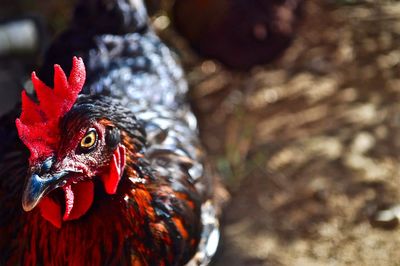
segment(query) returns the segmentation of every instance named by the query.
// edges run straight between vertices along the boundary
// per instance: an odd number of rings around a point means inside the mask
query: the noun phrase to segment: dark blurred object
[[[9,57],[20,55],[27,56],[37,56],[43,49],[45,42],[46,38],[44,29],[43,24],[40,19],[32,17],[20,17],[12,19],[7,19],[0,22],[0,58]]]
[[[295,34],[301,13],[302,0],[218,0],[176,0],[172,12],[173,19],[177,29],[189,42],[194,49],[204,56],[218,59],[227,66],[239,69],[247,69],[255,65],[269,62],[281,54],[289,45]]]
[[[23,87],[24,77],[26,78],[26,72],[24,68],[24,64],[20,60],[12,59],[1,59],[0,62],[0,116],[1,116],[11,110],[15,105],[17,101],[20,96],[20,93]]]
[[[158,12],[163,6],[162,4],[162,0],[145,0],[146,7],[149,15],[151,16]]]
[[[360,4],[365,3],[363,4],[370,2],[374,2],[371,0],[330,0],[330,2],[333,2],[340,5],[353,5]]]
[[[0,22],[0,108],[0,116],[12,109],[15,105],[19,97],[25,81],[28,77],[28,69],[32,69],[32,65],[37,64],[36,59],[44,49],[46,43],[47,37],[43,22],[40,18],[29,16],[1,19]]]

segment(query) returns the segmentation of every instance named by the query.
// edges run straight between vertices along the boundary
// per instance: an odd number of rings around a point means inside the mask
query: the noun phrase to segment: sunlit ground
[[[200,120],[202,137],[214,163],[232,192],[232,200],[225,210],[222,246],[215,265],[399,265],[400,233],[397,226],[400,212],[396,206],[400,201],[399,157],[400,153],[400,49],[400,4],[392,1],[378,1],[353,5],[341,5],[326,1],[307,1],[306,16],[298,37],[282,59],[273,65],[255,68],[249,73],[236,73],[227,71],[211,61],[202,62],[193,67],[189,59],[188,77],[192,87],[192,99]]]

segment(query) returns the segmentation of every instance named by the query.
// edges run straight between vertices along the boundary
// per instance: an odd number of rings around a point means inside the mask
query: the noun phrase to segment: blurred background
[[[201,138],[208,152],[210,160],[231,193],[231,199],[225,209],[222,221],[223,234],[220,248],[214,262],[216,266],[229,265],[398,265],[400,261],[400,232],[398,227],[400,215],[400,104],[400,2],[392,0],[281,0],[273,1],[251,0],[210,1],[204,0],[147,0],[155,30],[177,54],[184,66],[190,86],[190,100],[200,123]],[[40,56],[52,37],[64,28],[71,14],[72,1],[0,0],[0,114],[12,107],[31,72],[40,62]],[[24,38],[21,47],[10,45],[10,23],[26,21]]]

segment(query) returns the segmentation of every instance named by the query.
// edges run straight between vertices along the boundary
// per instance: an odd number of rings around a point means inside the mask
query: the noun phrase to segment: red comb
[[[71,109],[84,85],[86,75],[83,60],[74,56],[71,72],[68,80],[62,68],[58,65],[54,65],[54,89],[49,88],[37,77],[34,71],[31,78],[34,88],[36,92],[39,103],[36,103],[28,97],[25,91],[22,92],[22,112],[20,118],[16,120],[16,124],[20,138],[29,149],[31,153],[30,161],[42,157],[46,157],[52,154],[57,147],[59,140],[60,133],[59,122],[62,117]]]

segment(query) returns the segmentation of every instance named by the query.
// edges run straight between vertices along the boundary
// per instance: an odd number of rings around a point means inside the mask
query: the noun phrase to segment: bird
[[[176,29],[188,42],[195,51],[206,58],[215,59],[232,69],[239,70],[247,70],[254,66],[270,62],[280,56],[291,43],[297,32],[298,26],[302,18],[303,0],[222,0],[218,1],[208,0],[175,0],[171,11],[171,15]]]
[[[220,205],[217,194],[220,183],[212,171],[200,142],[197,123],[186,98],[188,88],[183,71],[176,57],[152,30],[143,2],[139,0],[82,0],[77,2],[71,23],[53,42],[46,53],[40,71],[32,73],[31,80],[34,91],[22,91],[21,102],[13,110],[0,118],[0,265],[134,265],[208,265],[218,246]]]

